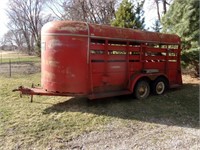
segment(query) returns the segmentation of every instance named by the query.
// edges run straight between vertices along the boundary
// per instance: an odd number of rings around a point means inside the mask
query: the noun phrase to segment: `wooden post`
[[[1,65],[2,63],[2,51],[1,53]]]
[[[9,77],[11,77],[11,60],[9,58]]]

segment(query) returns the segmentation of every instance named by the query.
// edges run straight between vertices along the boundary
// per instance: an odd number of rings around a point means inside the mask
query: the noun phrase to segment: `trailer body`
[[[137,98],[145,98],[148,96],[151,88],[158,95],[162,94],[167,87],[171,88],[181,86],[182,82],[180,62],[181,43],[180,38],[176,35],[151,32],[100,25],[74,21],[57,21],[48,23],[42,28],[41,39],[41,88],[19,88],[22,94],[39,95],[66,96],[85,96],[92,99],[114,96],[135,93]]]

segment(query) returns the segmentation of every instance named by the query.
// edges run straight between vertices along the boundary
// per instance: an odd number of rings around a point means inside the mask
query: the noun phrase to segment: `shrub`
[[[196,48],[194,48],[189,50],[185,50],[182,52],[182,56],[181,57],[184,64],[184,66],[189,67],[187,66],[191,66],[195,71],[195,76],[199,76],[199,68],[200,66],[199,61],[199,57],[200,47]]]

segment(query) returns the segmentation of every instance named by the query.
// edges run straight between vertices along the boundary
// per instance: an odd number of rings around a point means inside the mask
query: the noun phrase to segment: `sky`
[[[8,30],[7,26],[8,22],[8,17],[7,17],[5,9],[6,9],[7,5],[7,4],[9,0],[1,0],[0,3],[0,41],[3,36]],[[146,0],[144,6],[145,15],[145,19],[146,29],[147,27],[151,28],[157,16],[156,15],[156,8],[152,7],[153,6],[149,3],[153,1],[151,0]]]
[[[5,10],[7,5],[8,0],[1,0],[0,3],[0,39],[8,30],[7,26],[8,20]]]

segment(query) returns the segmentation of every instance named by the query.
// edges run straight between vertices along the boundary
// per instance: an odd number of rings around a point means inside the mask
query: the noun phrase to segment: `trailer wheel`
[[[138,82],[135,89],[135,95],[137,99],[142,99],[140,100],[145,99],[149,96],[150,92],[150,87],[148,82],[144,80],[142,80]]]
[[[156,79],[153,83],[152,89],[153,93],[157,95],[161,95],[165,92],[167,83],[166,84],[166,80],[163,78],[160,78]]]

